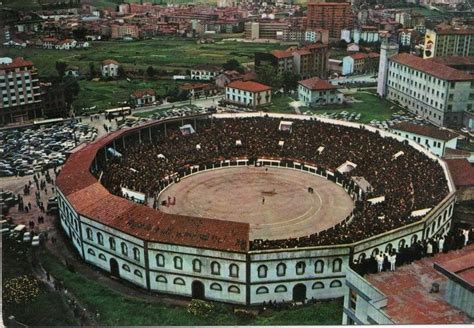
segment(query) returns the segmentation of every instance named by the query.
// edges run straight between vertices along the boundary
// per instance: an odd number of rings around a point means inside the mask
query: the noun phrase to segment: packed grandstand
[[[113,194],[123,196],[122,187],[145,194],[148,199],[157,199],[158,194],[166,185],[165,178],[176,173],[182,175],[189,171],[191,166],[211,165],[219,161],[246,158],[251,164],[260,158],[273,158],[285,161],[291,165],[295,162],[311,165],[325,172],[332,172],[347,190],[351,191],[360,188],[351,177],[361,177],[369,183],[369,188],[356,201],[356,205],[351,217],[330,229],[312,235],[295,238],[274,240],[254,240],[249,244],[252,250],[343,244],[352,243],[394,229],[423,218],[413,215],[414,211],[433,208],[449,193],[448,185],[443,171],[439,163],[408,145],[393,138],[385,137],[363,129],[325,123],[315,120],[293,120],[290,129],[280,129],[281,119],[268,117],[248,117],[244,118],[227,118],[198,120],[192,132],[183,130],[178,121],[159,129],[151,139],[127,138],[126,142],[117,144],[115,150],[121,156],[112,156],[106,160],[99,160],[98,168],[94,172],[104,186]],[[343,174],[336,170],[346,161],[356,164]],[[384,201],[373,203],[368,200],[384,196]]]

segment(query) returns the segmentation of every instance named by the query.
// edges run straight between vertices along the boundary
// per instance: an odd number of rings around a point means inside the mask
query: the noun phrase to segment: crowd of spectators
[[[160,129],[151,142],[145,141],[139,142],[138,138],[127,138],[125,145],[116,144],[121,155],[100,163],[97,177],[101,176],[101,183],[112,193],[122,196],[121,186],[142,193],[153,199],[166,186],[165,177],[178,173],[187,172],[192,165],[209,165],[218,161],[239,158],[255,159],[265,157],[305,163],[333,172],[347,160],[357,165],[354,169],[344,174],[345,181],[351,181],[351,177],[362,177],[371,184],[370,191],[357,200],[352,219],[320,233],[302,237],[277,240],[255,240],[251,242],[251,249],[289,248],[306,246],[350,243],[397,228],[420,219],[411,215],[412,211],[434,207],[448,194],[448,186],[442,168],[437,162],[406,144],[392,138],[383,138],[379,135],[365,130],[313,121],[294,120],[290,131],[279,131],[280,119],[266,117],[260,118],[209,119],[197,122],[196,133],[183,134],[177,123]],[[368,199],[384,195],[385,201],[373,205]]]

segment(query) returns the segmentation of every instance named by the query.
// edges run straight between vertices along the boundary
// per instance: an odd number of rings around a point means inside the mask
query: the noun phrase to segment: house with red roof
[[[342,93],[338,91],[338,87],[330,83],[326,80],[316,77],[306,79],[298,82],[298,93],[299,101],[305,105],[303,106],[313,107],[331,104],[342,104],[344,98]]]
[[[378,70],[380,54],[376,53],[363,53],[359,52],[350,55],[343,58],[342,62],[343,62],[342,74],[345,75],[360,74],[364,73],[377,72]]]
[[[135,90],[131,95],[131,100],[132,104],[136,107],[141,107],[151,105],[156,101],[156,94],[155,90],[149,88],[147,89]]]
[[[246,106],[254,108],[263,105],[271,103],[271,87],[257,82],[251,81],[238,81],[234,81],[230,83],[226,86],[226,90],[225,97],[226,101],[233,104]]]
[[[101,62],[101,73],[102,77],[116,77],[118,76],[118,72],[119,64],[116,60],[108,59]]]

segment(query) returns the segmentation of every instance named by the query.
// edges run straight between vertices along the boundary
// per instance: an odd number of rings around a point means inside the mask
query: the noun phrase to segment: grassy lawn
[[[293,108],[289,106],[289,102],[290,103],[296,100],[295,99],[289,96],[285,95],[281,95],[277,96],[272,96],[272,100],[271,105],[265,107],[265,111],[270,112],[294,114],[295,112]]]
[[[20,322],[28,325],[41,326],[71,326],[80,324],[75,320],[58,293],[49,289],[44,284],[40,282],[38,296],[26,304],[19,305],[14,303],[10,304],[3,301],[3,317],[5,321],[8,316],[12,315]],[[24,275],[32,275],[31,267],[28,260],[28,253],[30,250],[23,244],[19,244],[14,240],[4,237],[2,244],[3,249],[2,264],[2,279],[4,283],[9,279],[18,277]]]
[[[211,44],[196,44],[194,40],[159,38],[161,39],[130,42],[113,41],[101,42],[93,42],[91,48],[86,50],[78,50],[62,51],[32,48],[19,49],[9,48],[2,49],[2,56],[20,56],[33,61],[38,69],[40,76],[53,76],[57,75],[55,68],[56,61],[62,61],[70,65],[78,66],[84,75],[89,71],[89,63],[93,62],[97,70],[104,59],[115,59],[126,68],[143,69],[152,66],[157,69],[186,71],[198,64],[212,63],[217,64],[222,64],[233,58],[242,63],[253,62],[255,53],[284,48],[278,44],[258,43],[247,43],[231,41],[222,41]]]
[[[258,316],[250,321],[242,319],[233,314],[230,306],[217,304],[211,316],[204,318],[195,316],[187,312],[186,308],[166,305],[158,302],[153,302],[122,295],[109,288],[78,274],[71,273],[55,257],[45,253],[41,258],[44,266],[53,276],[63,281],[65,287],[73,293],[80,301],[85,303],[91,311],[99,311],[101,320],[100,324],[117,326],[122,325],[235,325],[243,324],[262,325],[330,325],[340,324],[342,316],[342,305],[340,300],[331,301],[300,307],[296,309],[270,313],[264,316]]]
[[[390,119],[392,115],[401,109],[401,108],[383,99],[381,99],[376,95],[372,93],[360,92],[352,96],[356,99],[362,102],[356,102],[349,105],[326,106],[316,109],[312,108],[308,110],[317,114],[328,113],[326,114],[338,113],[345,111],[351,113],[353,112],[361,114],[361,119],[357,122],[364,123],[368,123],[372,120],[386,120]]]
[[[155,90],[158,96],[162,96],[166,94],[168,90],[172,89],[178,85],[176,82],[168,80],[132,80],[130,83],[125,80],[109,81],[103,81],[97,82],[85,80],[79,81],[80,89],[79,95],[73,104],[74,108],[86,108],[96,106],[98,111],[101,111],[105,109],[119,107],[124,101],[128,100],[132,91],[139,89],[150,88]]]

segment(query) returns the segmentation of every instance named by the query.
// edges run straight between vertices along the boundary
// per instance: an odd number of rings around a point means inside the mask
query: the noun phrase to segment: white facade
[[[271,90],[263,91],[259,92],[255,92],[244,90],[239,89],[226,86],[226,91],[225,93],[226,101],[233,103],[252,107],[256,107],[262,105],[267,104],[271,102]]]
[[[403,137],[413,140],[422,146],[426,148],[434,154],[440,157],[444,156],[445,149],[447,148],[456,149],[457,143],[457,137],[450,140],[445,140],[413,133],[402,130],[396,129],[392,129],[394,133]]]
[[[300,84],[298,86],[298,98],[300,102],[302,102],[305,106],[312,107],[324,105],[335,104],[342,104],[344,99],[343,94],[336,89],[330,90],[312,90]]]
[[[349,75],[353,74],[354,70],[354,59],[350,56],[344,56],[342,60],[342,75]]]
[[[383,98],[386,94],[386,88],[388,72],[389,58],[394,55],[398,53],[398,45],[394,43],[389,43],[387,39],[384,39],[381,45],[379,65],[377,84],[377,93]]]
[[[103,64],[101,67],[101,73],[103,77],[117,77],[118,75],[118,69],[119,65],[118,64],[110,63],[108,64]]]
[[[401,30],[399,34],[399,44],[402,46],[410,46],[411,44],[412,30]]]
[[[192,70],[191,71],[191,79],[194,80],[203,80],[208,81],[213,79],[220,74],[220,71],[216,70],[204,70],[194,69]]]

